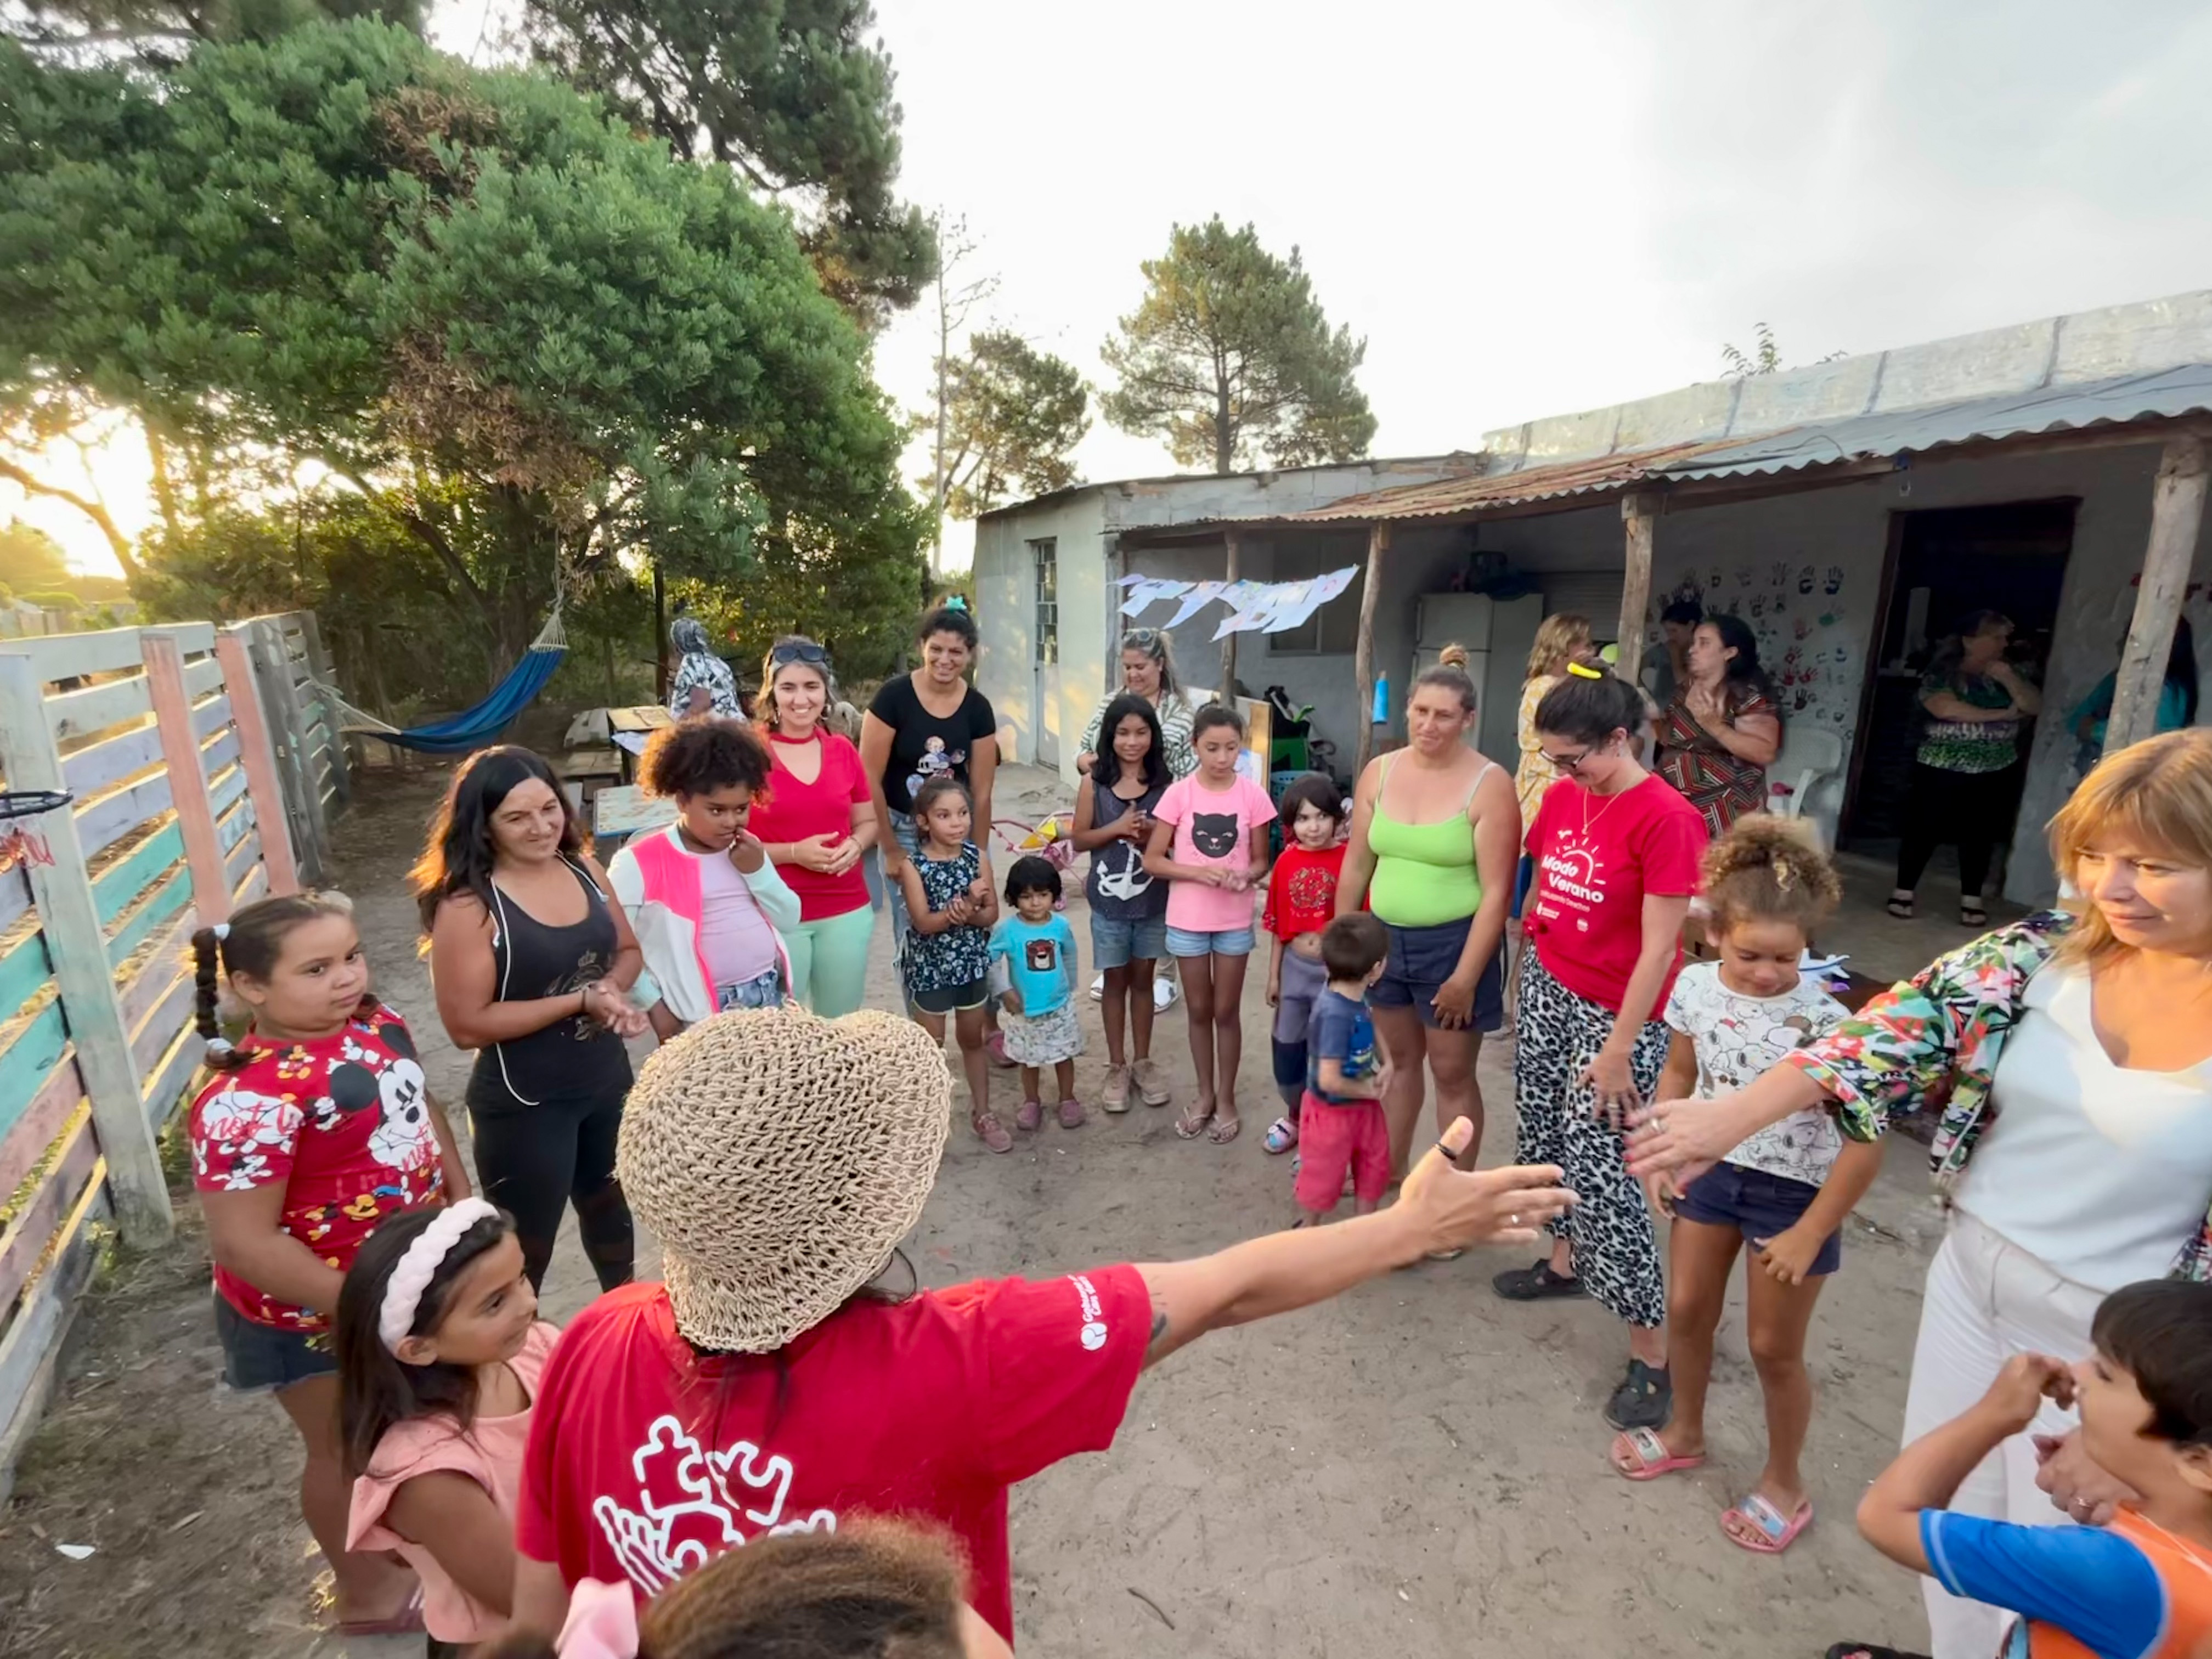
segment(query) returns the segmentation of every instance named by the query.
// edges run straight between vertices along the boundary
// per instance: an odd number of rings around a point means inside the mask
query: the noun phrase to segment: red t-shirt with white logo
[[[1285,943],[1304,933],[1322,932],[1334,916],[1337,887],[1347,848],[1341,843],[1315,852],[1292,842],[1285,847],[1273,866],[1262,919],[1263,928]]]
[[[385,1218],[438,1199],[443,1186],[442,1165],[428,1108],[425,1076],[406,1024],[396,1012],[380,1006],[327,1038],[279,1043],[249,1034],[240,1045],[247,1056],[244,1066],[215,1074],[194,1102],[189,1122],[197,1188],[203,1192],[238,1191],[273,1185],[284,1189],[278,1225],[333,1268],[348,1269],[362,1242]],[[331,1310],[306,1310],[272,1297],[218,1265],[214,1283],[227,1302],[254,1323],[317,1333],[328,1329]]]
[[[1525,926],[1545,969],[1575,994],[1618,1012],[1642,946],[1642,909],[1644,896],[1693,896],[1700,884],[1699,861],[1709,836],[1702,814],[1662,779],[1650,776],[1617,796],[1596,795],[1571,777],[1561,778],[1547,791],[1525,841],[1536,870]],[[1680,960],[1678,950],[1648,1017],[1656,1019],[1665,1008]]]
[[[1150,1339],[1150,1298],[1139,1271],[1125,1265],[1042,1282],[993,1280],[922,1292],[901,1304],[854,1301],[792,1341],[776,1356],[700,1356],[680,1337],[665,1285],[641,1281],[601,1296],[566,1328],[538,1387],[522,1483],[516,1540],[526,1557],[559,1566],[563,1583],[630,1581],[642,1598],[728,1549],[765,1534],[830,1529],[855,1512],[918,1516],[945,1526],[966,1547],[972,1605],[1012,1641],[1007,1488],[1066,1456],[1107,1448],[1121,1424]]]

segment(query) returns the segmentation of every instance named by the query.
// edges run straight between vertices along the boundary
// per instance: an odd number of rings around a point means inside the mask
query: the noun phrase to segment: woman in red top
[[[1522,1239],[1572,1201],[1553,1169],[1459,1172],[1448,1165],[1469,1133],[1464,1121],[1411,1174],[1395,1207],[1335,1226],[1273,1235],[1192,1262],[1103,1267],[1044,1282],[982,1281],[891,1298],[870,1287],[923,1211],[948,1133],[951,1082],[940,1052],[919,1025],[874,1010],[830,1021],[788,1007],[733,1012],[685,1030],[648,1062],[628,1103],[620,1175],[637,1212],[663,1244],[665,1284],[640,1283],[605,1294],[568,1324],[541,1382],[521,1482],[515,1620],[526,1629],[558,1631],[571,1589],[585,1579],[629,1583],[645,1595],[762,1534],[839,1530],[855,1515],[907,1515],[945,1527],[965,1547],[976,1612],[1011,1638],[1008,1488],[1065,1457],[1110,1444],[1140,1370],[1207,1331],[1304,1307],[1443,1248]]]
[[[821,723],[836,695],[830,663],[824,647],[803,635],[780,638],[768,653],[755,705],[755,721],[768,739],[774,769],[769,792],[756,800],[748,828],[767,845],[768,857],[800,901],[800,926],[783,932],[792,973],[791,995],[824,1017],[839,1017],[861,1006],[874,917],[860,859],[875,843],[878,827],[867,778],[856,746]]]
[[[1523,922],[1534,949],[1525,954],[1515,1064],[1519,1154],[1565,1166],[1579,1204],[1556,1224],[1550,1259],[1495,1278],[1498,1294],[1515,1301],[1589,1294],[1630,1326],[1631,1363],[1605,1413],[1615,1428],[1659,1427],[1672,1407],[1664,1326],[1665,1288],[1650,1216],[1642,1190],[1624,1164],[1621,1117],[1655,1091],[1670,1043],[1662,1013],[1680,963],[1679,938],[1707,838],[1703,817],[1681,795],[1636,762],[1632,734],[1644,716],[1639,690],[1601,669],[1577,662],[1538,705],[1534,724],[1545,757],[1562,775],[1545,794],[1526,841],[1536,874]]]
[[[338,1420],[338,1379],[329,1332],[344,1275],[362,1243],[384,1217],[470,1193],[444,1112],[430,1097],[406,1023],[373,995],[349,902],[341,895],[307,893],[260,900],[240,908],[230,921],[193,934],[198,1030],[206,1041],[210,1079],[196,1098],[188,1120],[194,1170],[215,1263],[215,1316],[228,1386],[242,1393],[273,1393],[301,1433],[307,1451],[301,1492],[303,1515],[335,1574],[341,1633],[350,1636],[421,1630],[420,1593],[410,1576],[380,1555],[355,1555],[345,1549],[349,1495]],[[235,1047],[220,1036],[216,996],[218,958],[234,998],[250,1012],[251,1026]]]

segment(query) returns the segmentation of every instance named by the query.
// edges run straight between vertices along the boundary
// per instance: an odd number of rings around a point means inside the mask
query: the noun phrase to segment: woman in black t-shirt
[[[966,786],[971,798],[973,833],[979,844],[985,844],[991,819],[992,790],[998,757],[995,715],[988,699],[964,678],[980,639],[974,620],[965,611],[945,606],[924,616],[915,633],[922,665],[884,682],[864,717],[860,747],[879,823],[878,842],[890,905],[895,957],[902,952],[908,924],[899,872],[919,843],[911,811],[912,794],[933,777],[949,775]]]

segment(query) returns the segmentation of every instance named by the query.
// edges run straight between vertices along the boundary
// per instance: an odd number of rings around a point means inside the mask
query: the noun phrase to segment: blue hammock
[[[428,755],[466,754],[493,742],[543,690],[565,657],[567,646],[557,607],[544,629],[507,675],[480,703],[444,720],[404,730],[390,726],[349,704],[327,686],[315,688],[354,721],[340,728],[347,734],[363,736]]]

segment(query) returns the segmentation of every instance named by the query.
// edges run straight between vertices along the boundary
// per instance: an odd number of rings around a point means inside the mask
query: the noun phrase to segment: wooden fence
[[[0,877],[0,1494],[51,1389],[62,1346],[106,1226],[134,1244],[158,1243],[173,1219],[155,1141],[195,1073],[201,1046],[191,1030],[194,988],[185,948],[191,932],[265,892],[289,892],[322,876],[329,819],[347,795],[343,745],[310,681],[326,678],[312,616],[295,612],[220,628],[206,623],[0,641],[0,770],[9,791],[69,790],[71,805],[14,822],[41,842],[52,861],[25,858]]]

